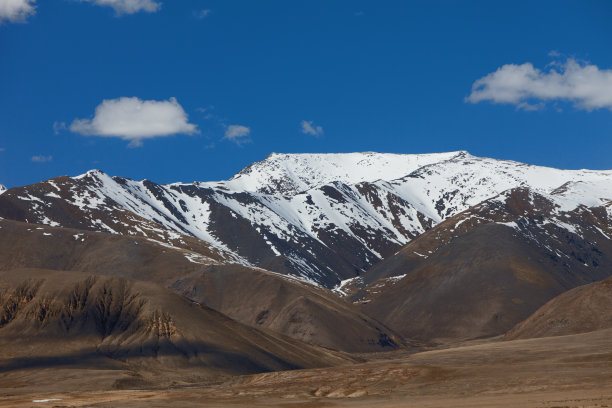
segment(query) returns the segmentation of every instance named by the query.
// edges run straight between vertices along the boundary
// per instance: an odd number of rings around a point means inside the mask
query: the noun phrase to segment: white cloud
[[[47,156],[42,155],[38,155],[36,156],[32,156],[31,159],[32,162],[37,162],[42,163],[52,161],[53,157],[51,155]]]
[[[35,10],[34,4],[36,0],[0,0],[0,22],[7,20],[13,22],[24,22],[30,15],[34,14]]]
[[[115,137],[130,141],[130,146],[140,146],[143,139],[168,136],[176,134],[190,134],[199,133],[197,126],[188,122],[188,116],[174,97],[166,101],[142,100],[136,97],[122,97],[117,99],[105,100],[96,107],[93,119],[75,119],[70,126],[71,132],[88,135],[107,137]]]
[[[313,121],[307,121],[303,120],[301,123],[302,131],[303,134],[309,134],[313,136],[319,137],[320,136],[324,133],[322,127],[320,126],[313,125]]]
[[[606,108],[612,110],[612,70],[603,70],[594,65],[581,63],[571,58],[564,62],[550,64],[548,69],[542,70],[536,68],[530,63],[525,63],[521,65],[512,64],[504,65],[497,70],[474,82],[471,94],[466,98],[466,102],[477,103],[483,101],[498,103],[514,104],[518,107],[532,110],[537,109],[540,105],[531,103],[535,101],[545,102],[550,101],[567,101],[573,103],[576,108],[588,110]]]
[[[194,12],[194,16],[199,19],[203,19],[207,17],[211,12],[211,10],[209,9],[205,9],[197,11]]]
[[[224,138],[233,142],[239,145],[243,143],[250,141],[248,137],[250,134],[250,128],[245,126],[239,125],[231,125],[227,127]]]
[[[83,2],[89,2],[101,6],[105,6],[112,7],[118,15],[125,14],[133,14],[141,11],[150,12],[155,12],[159,10],[162,4],[152,0],[80,0]]]

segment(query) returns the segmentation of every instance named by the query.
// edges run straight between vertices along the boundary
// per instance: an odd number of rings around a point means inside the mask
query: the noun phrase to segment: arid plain
[[[162,373],[152,374],[136,367],[132,370],[92,369],[73,367],[14,371],[0,375],[0,407],[199,407],[392,407],[488,407],[596,408],[612,406],[612,330],[602,330],[585,334],[524,340],[506,341],[497,340],[411,354],[404,352],[381,353],[364,356],[367,362],[320,369],[286,371],[228,378],[209,383],[193,370],[166,376]]]

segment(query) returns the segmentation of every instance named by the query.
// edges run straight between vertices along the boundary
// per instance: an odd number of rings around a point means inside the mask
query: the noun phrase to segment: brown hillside
[[[242,325],[213,310],[195,303],[157,285],[115,277],[90,275],[76,272],[63,272],[35,269],[19,269],[0,272],[0,350],[2,371],[22,369],[81,365],[117,367],[123,364],[169,368],[186,368],[201,370],[200,374],[238,374],[311,367],[321,367],[351,361],[347,357],[281,336]]]
[[[144,238],[31,224],[0,219],[0,271],[24,267],[74,271],[117,276],[156,283],[171,288],[197,302],[202,303],[242,323],[257,327],[264,327],[309,343],[344,351],[387,351],[403,346],[400,338],[384,325],[358,311],[357,307],[339,298],[329,290],[316,287],[288,277],[240,265],[225,265],[206,266],[214,259],[207,259],[196,253],[180,248],[174,248]]]
[[[514,189],[499,197],[482,203],[436,226],[411,242],[395,255],[385,260],[363,276],[364,287],[352,295],[353,300],[362,304],[365,313],[381,321],[404,336],[425,341],[452,341],[501,335],[529,316],[547,301],[567,290],[607,278],[612,272],[612,242],[604,232],[609,230],[608,212],[600,207],[578,209],[560,216],[546,199],[526,189]]]
[[[265,271],[236,265],[212,265],[205,269],[175,283],[174,289],[186,296],[223,313],[240,322],[258,327],[264,327],[306,342],[334,349],[351,352],[379,351],[396,349],[402,345],[402,340],[384,325],[358,311],[357,307],[333,295],[326,289],[318,288],[290,278]]]
[[[504,337],[507,340],[568,335],[589,332],[604,329],[612,328],[612,278],[576,288],[562,294],[549,301],[528,318],[511,329]]]
[[[395,284],[384,289],[379,295],[363,305],[364,312],[379,319],[405,336],[422,340],[466,339],[497,335],[504,332],[529,315],[547,300],[566,290],[566,286],[552,275],[545,264],[541,263],[536,251],[527,244],[514,239],[512,229],[501,225],[490,224],[463,235],[437,252],[435,257],[428,258],[418,269],[406,271],[407,275]]]
[[[139,237],[128,237],[115,234],[56,227],[5,220],[0,220],[0,270],[4,270],[23,267],[62,270],[75,270],[95,274],[115,275],[133,279],[145,280],[167,285],[171,284],[177,277],[184,276],[201,268],[202,264],[189,261],[188,256],[204,264],[218,262],[212,253],[206,254],[211,257],[179,248],[172,248],[158,242]]]

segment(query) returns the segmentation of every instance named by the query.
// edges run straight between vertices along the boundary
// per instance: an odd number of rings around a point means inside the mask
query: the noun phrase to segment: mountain
[[[464,151],[446,153],[414,155],[372,153],[322,154],[274,154],[246,168],[227,181],[183,183],[160,185],[147,180],[135,181],[94,171],[75,177],[61,177],[33,185],[11,189],[0,196],[0,217],[28,222],[144,237],[196,252],[202,241],[226,263],[254,266],[294,276],[332,289],[342,281],[361,275],[431,228],[473,206],[513,188],[527,188],[535,193],[555,195],[564,212],[582,205],[590,207],[605,204],[612,196],[612,171],[560,170],[507,161],[475,157]]]
[[[163,401],[150,400],[151,393],[122,392],[123,402],[144,405],[167,404],[173,391],[189,393],[201,406],[203,398],[219,403],[270,404],[270,383],[282,397],[281,404],[326,402],[320,398],[352,397],[369,399],[370,390],[388,401],[390,389],[401,383],[421,389],[424,382],[442,383],[447,390],[450,376],[461,380],[451,391],[459,396],[475,380],[456,370],[459,354],[470,374],[478,371],[479,390],[491,386],[491,373],[505,373],[508,363],[499,354],[500,345],[510,354],[538,346],[545,361],[561,346],[568,355],[582,352],[580,374],[593,385],[593,357],[603,366],[611,325],[609,315],[612,268],[612,171],[561,170],[472,156],[462,151],[428,155],[397,155],[373,153],[329,154],[274,154],[246,168],[227,181],[160,184],[109,176],[95,169],[75,178],[64,176],[27,186],[12,188],[0,194],[0,374],[8,405],[32,406],[32,402],[61,400],[67,404],[117,404],[100,390],[149,388],[158,390]],[[532,354],[498,382],[507,391],[508,377],[534,378]],[[562,385],[575,384],[576,358],[566,367]],[[94,399],[75,398],[75,389],[98,391]],[[550,370],[538,370],[543,385],[550,382]],[[415,354],[419,346],[441,345],[445,347]],[[228,376],[303,368],[314,368],[237,377]],[[486,362],[475,370],[474,357]]]
[[[196,375],[213,376],[223,374],[242,374],[334,365],[354,361],[349,357],[265,331],[242,325],[213,310],[193,302],[155,284],[115,277],[36,269],[18,269],[0,272],[1,287],[0,296],[0,372],[28,368],[91,367],[138,370],[143,367],[165,370],[172,369],[189,369]]]
[[[186,276],[201,269],[205,265],[218,263],[222,258],[215,258],[215,253],[207,252],[204,256],[202,247],[198,253],[139,237],[127,237],[122,235],[26,223],[8,220],[0,220],[0,270],[8,270],[18,268],[30,268],[83,271],[93,274],[102,274],[153,282],[166,286],[172,285],[179,277]]]
[[[98,275],[107,275],[144,281],[170,288],[191,300],[212,308],[244,324],[259,328],[265,328],[308,343],[338,350],[356,352],[393,350],[404,346],[402,338],[377,321],[359,312],[357,306],[340,299],[330,291],[288,276],[238,264],[223,264],[224,260],[213,251],[205,252],[206,246],[202,245],[199,253],[145,238],[100,232],[39,225],[0,219],[0,271],[29,268],[75,271]]]
[[[401,337],[379,322],[360,312],[356,306],[333,295],[329,290],[311,285],[295,279],[279,278],[278,274],[237,265],[210,265],[177,282],[172,286],[177,292],[197,302],[215,309],[240,322],[256,327],[263,327],[306,342],[328,348],[350,352],[366,352],[389,351],[402,347],[404,342]]]
[[[352,289],[351,299],[362,304],[365,313],[384,322],[388,326],[405,336],[425,341],[451,341],[501,335],[530,315],[547,301],[567,290],[612,276],[612,201],[593,197],[610,197],[608,192],[611,185],[579,182],[567,184],[547,194],[525,187],[508,190],[444,221],[412,241],[396,254],[386,259],[359,278],[344,284],[343,291],[348,292]]]
[[[569,335],[583,333],[612,328],[612,277],[603,281],[581,286],[561,294],[548,302],[524,321],[516,325],[504,336],[505,340]]]
[[[439,153],[415,155],[378,153],[374,152],[357,153],[299,154],[284,154],[272,153],[262,161],[254,163],[239,172],[227,182],[210,183],[234,191],[247,191],[268,194],[295,195],[319,187],[337,182],[349,185],[380,180],[393,180],[404,176],[424,166],[451,159],[464,152]]]

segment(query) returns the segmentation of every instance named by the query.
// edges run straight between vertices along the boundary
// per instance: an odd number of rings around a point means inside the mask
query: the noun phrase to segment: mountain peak
[[[92,169],[82,174],[75,177],[74,178],[76,179],[80,179],[88,177],[92,177],[107,176],[108,178],[107,174],[102,171],[98,169]]]
[[[335,181],[347,184],[355,184],[361,182],[371,182],[382,179],[387,180],[393,180],[404,176],[423,166],[452,159],[461,156],[470,156],[466,151],[454,151],[456,152],[421,154],[405,154],[366,152],[340,153],[271,153],[264,160],[251,164],[239,172],[227,182],[229,187],[247,191],[255,191],[265,193],[272,193],[293,194]]]

